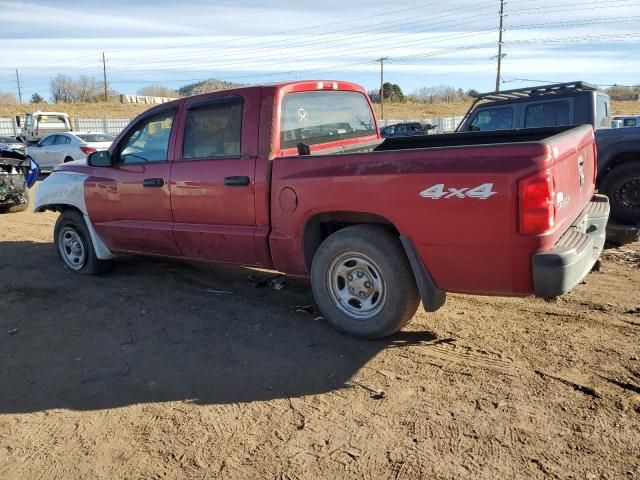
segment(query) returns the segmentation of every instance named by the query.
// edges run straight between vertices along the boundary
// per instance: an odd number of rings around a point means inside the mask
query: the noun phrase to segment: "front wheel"
[[[419,299],[414,276],[407,258],[397,237],[381,226],[357,225],[342,229],[328,237],[319,247],[312,264],[311,281],[316,302],[326,319],[338,330],[357,337],[373,339],[386,337],[398,331],[408,323],[418,309]]]
[[[640,224],[640,161],[636,161],[632,163],[625,163],[614,167],[606,176],[602,182],[600,190],[609,197],[611,208],[611,214],[612,218],[623,224],[633,225]]]
[[[102,271],[107,262],[99,260],[96,255],[89,232],[83,217],[79,212],[72,210],[66,210],[59,216],[54,229],[54,240],[57,251],[66,268],[74,272],[82,274],[96,274]]]

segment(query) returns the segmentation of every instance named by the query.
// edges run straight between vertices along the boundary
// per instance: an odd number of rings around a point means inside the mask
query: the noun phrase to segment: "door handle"
[[[146,187],[162,187],[164,184],[164,180],[161,178],[149,178],[143,180],[143,186]]]
[[[247,176],[231,176],[229,177],[225,177],[224,180],[224,185],[227,186],[249,186],[250,182],[250,178]]]

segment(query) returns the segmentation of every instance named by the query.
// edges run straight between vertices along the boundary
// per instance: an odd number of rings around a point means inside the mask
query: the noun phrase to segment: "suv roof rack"
[[[530,87],[478,94],[473,97],[479,100],[489,100],[493,101],[508,100],[541,96],[548,96],[567,93],[573,91],[594,91],[599,90],[596,86],[580,81],[573,82],[561,83]]]

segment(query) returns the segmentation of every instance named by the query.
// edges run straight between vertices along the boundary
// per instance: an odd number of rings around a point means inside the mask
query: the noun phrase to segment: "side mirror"
[[[19,115],[16,115],[15,118],[16,124],[18,128],[21,128],[21,119]]]
[[[112,167],[113,163],[112,159],[108,150],[100,150],[102,151],[97,151],[90,154],[87,158],[87,165],[95,167]]]

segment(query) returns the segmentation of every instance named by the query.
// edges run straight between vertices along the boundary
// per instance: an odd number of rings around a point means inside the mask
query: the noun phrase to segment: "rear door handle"
[[[161,178],[149,178],[143,180],[143,186],[146,187],[162,187],[164,184],[164,180]]]
[[[250,182],[250,178],[247,176],[231,176],[229,177],[225,177],[224,180],[224,185],[227,186],[249,186]]]

